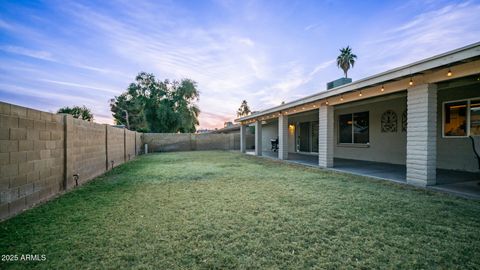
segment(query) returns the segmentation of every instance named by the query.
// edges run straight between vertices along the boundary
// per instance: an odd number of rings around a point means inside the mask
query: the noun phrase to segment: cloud
[[[311,24],[306,26],[304,29],[304,31],[308,31],[315,28],[319,26],[319,23],[314,23],[316,24]]]
[[[478,20],[478,14],[480,14],[480,4],[469,2],[456,3],[440,7],[434,6],[429,10],[416,16],[410,21],[382,32],[377,32],[367,35],[366,39],[361,46],[361,51],[357,54],[362,57],[358,64],[368,63],[369,68],[362,69],[371,74],[400,66],[457,48],[472,43],[477,42],[480,35],[480,20]]]
[[[16,46],[0,46],[0,50],[2,50],[6,52],[25,56],[42,60],[51,61],[55,61],[52,56],[51,52],[34,50]]]
[[[57,84],[60,85],[70,86],[80,88],[86,89],[90,89],[102,91],[104,92],[118,94],[119,92],[118,90],[101,87],[89,85],[84,85],[86,84],[67,82],[54,80],[44,79],[39,79],[40,81]]]

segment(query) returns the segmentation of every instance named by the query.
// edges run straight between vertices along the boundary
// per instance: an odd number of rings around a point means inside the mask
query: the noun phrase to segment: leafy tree
[[[60,108],[57,112],[58,113],[62,113],[69,114],[76,118],[89,121],[93,121],[94,117],[90,109],[88,109],[84,104],[83,106],[79,106],[69,107],[68,106]]]
[[[356,55],[352,53],[352,49],[348,46],[345,48],[340,49],[341,54],[337,57],[337,66],[343,70],[345,75],[345,78],[347,78],[347,73],[351,66],[353,68],[354,65],[357,57]]]
[[[128,113],[130,129],[145,132],[195,132],[200,111],[195,102],[198,101],[199,95],[196,82],[189,79],[184,79],[180,81],[158,81],[153,74],[142,72],[135,77],[135,82],[131,83],[125,92],[111,100],[110,105],[116,124],[126,124],[126,110]]]
[[[243,100],[238,110],[237,111],[237,117],[241,117],[246,116],[252,113],[248,105],[246,100]]]

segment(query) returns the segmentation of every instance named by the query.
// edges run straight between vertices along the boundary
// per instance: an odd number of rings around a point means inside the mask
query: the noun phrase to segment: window
[[[347,114],[339,116],[339,143],[369,144],[369,112],[361,112],[359,113]]]
[[[443,135],[446,137],[462,137],[472,135],[480,135],[480,100],[468,100],[449,102],[444,103],[443,110],[444,115],[443,124]]]
[[[470,135],[480,135],[480,100],[472,100],[470,104]]]
[[[467,132],[466,127],[466,112],[467,104],[466,100],[461,102],[445,103],[445,117],[444,132],[445,136],[466,136]]]

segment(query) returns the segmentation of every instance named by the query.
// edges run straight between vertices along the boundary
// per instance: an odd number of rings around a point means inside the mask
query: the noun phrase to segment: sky
[[[358,59],[349,75],[354,81],[393,68],[480,41],[480,1],[367,1],[296,1],[292,0],[254,1],[243,0],[185,1],[180,0],[164,1],[125,0],[113,1],[15,1],[1,0],[0,5],[0,100],[6,102],[50,112],[54,112],[63,106],[84,105],[92,109],[96,123],[113,123],[109,105],[110,99],[121,94],[141,71],[152,73],[160,80],[190,78],[197,82],[200,93],[200,128],[222,128],[224,122],[233,120],[242,100],[247,100],[251,110],[258,111],[325,90],[325,84],[344,75],[334,62],[342,47],[351,46]]]

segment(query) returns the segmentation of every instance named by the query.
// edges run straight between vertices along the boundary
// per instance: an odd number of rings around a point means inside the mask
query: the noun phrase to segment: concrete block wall
[[[141,155],[139,154],[144,153],[143,144],[143,142],[142,133],[136,132],[135,133],[136,155]]]
[[[334,155],[334,117],[333,106],[323,105],[319,109],[319,148],[319,167],[333,167]]]
[[[75,186],[74,173],[79,175],[79,185],[107,171],[107,157],[116,160],[115,167],[125,161],[125,156],[129,154],[135,156],[135,146],[141,144],[141,134],[123,129],[76,119],[69,115],[61,115],[44,112],[11,104],[0,102],[0,220],[16,215],[20,212]],[[140,137],[140,142],[135,143],[135,139]]]
[[[63,186],[63,178],[64,139],[63,132],[64,128],[62,116],[39,111],[5,103],[0,103],[0,220],[31,206],[40,201],[48,199],[61,190]]]
[[[150,152],[159,152],[182,151],[207,150],[238,150],[240,147],[240,135],[235,133],[227,134],[188,134],[166,133],[146,133],[142,135],[143,137],[143,143],[147,144]]]
[[[278,158],[284,160],[288,159],[288,139],[289,135],[288,128],[288,116],[286,115],[280,115],[278,119],[278,134],[279,138],[278,151]]]
[[[128,161],[134,158],[136,154],[136,133],[135,131],[125,130],[125,149],[126,161]]]
[[[71,150],[72,155],[70,159],[72,163],[72,169],[71,173],[68,173],[68,180],[67,187],[70,188],[75,185],[74,174],[79,174],[78,182],[83,183],[94,178],[102,174],[106,171],[106,149],[105,145],[106,141],[106,125],[94,123],[72,118],[72,129],[68,134],[68,138],[72,138],[73,144]],[[67,121],[68,126],[69,121]]]
[[[408,89],[407,104],[408,121],[407,124],[407,159],[406,157],[407,182],[411,184],[423,186],[432,185],[436,184],[436,157],[437,121],[435,121],[437,116],[437,92],[436,85],[424,84]]]
[[[115,167],[124,163],[126,159],[124,143],[125,143],[125,129],[111,126],[107,126],[107,153],[108,167],[110,168]]]

